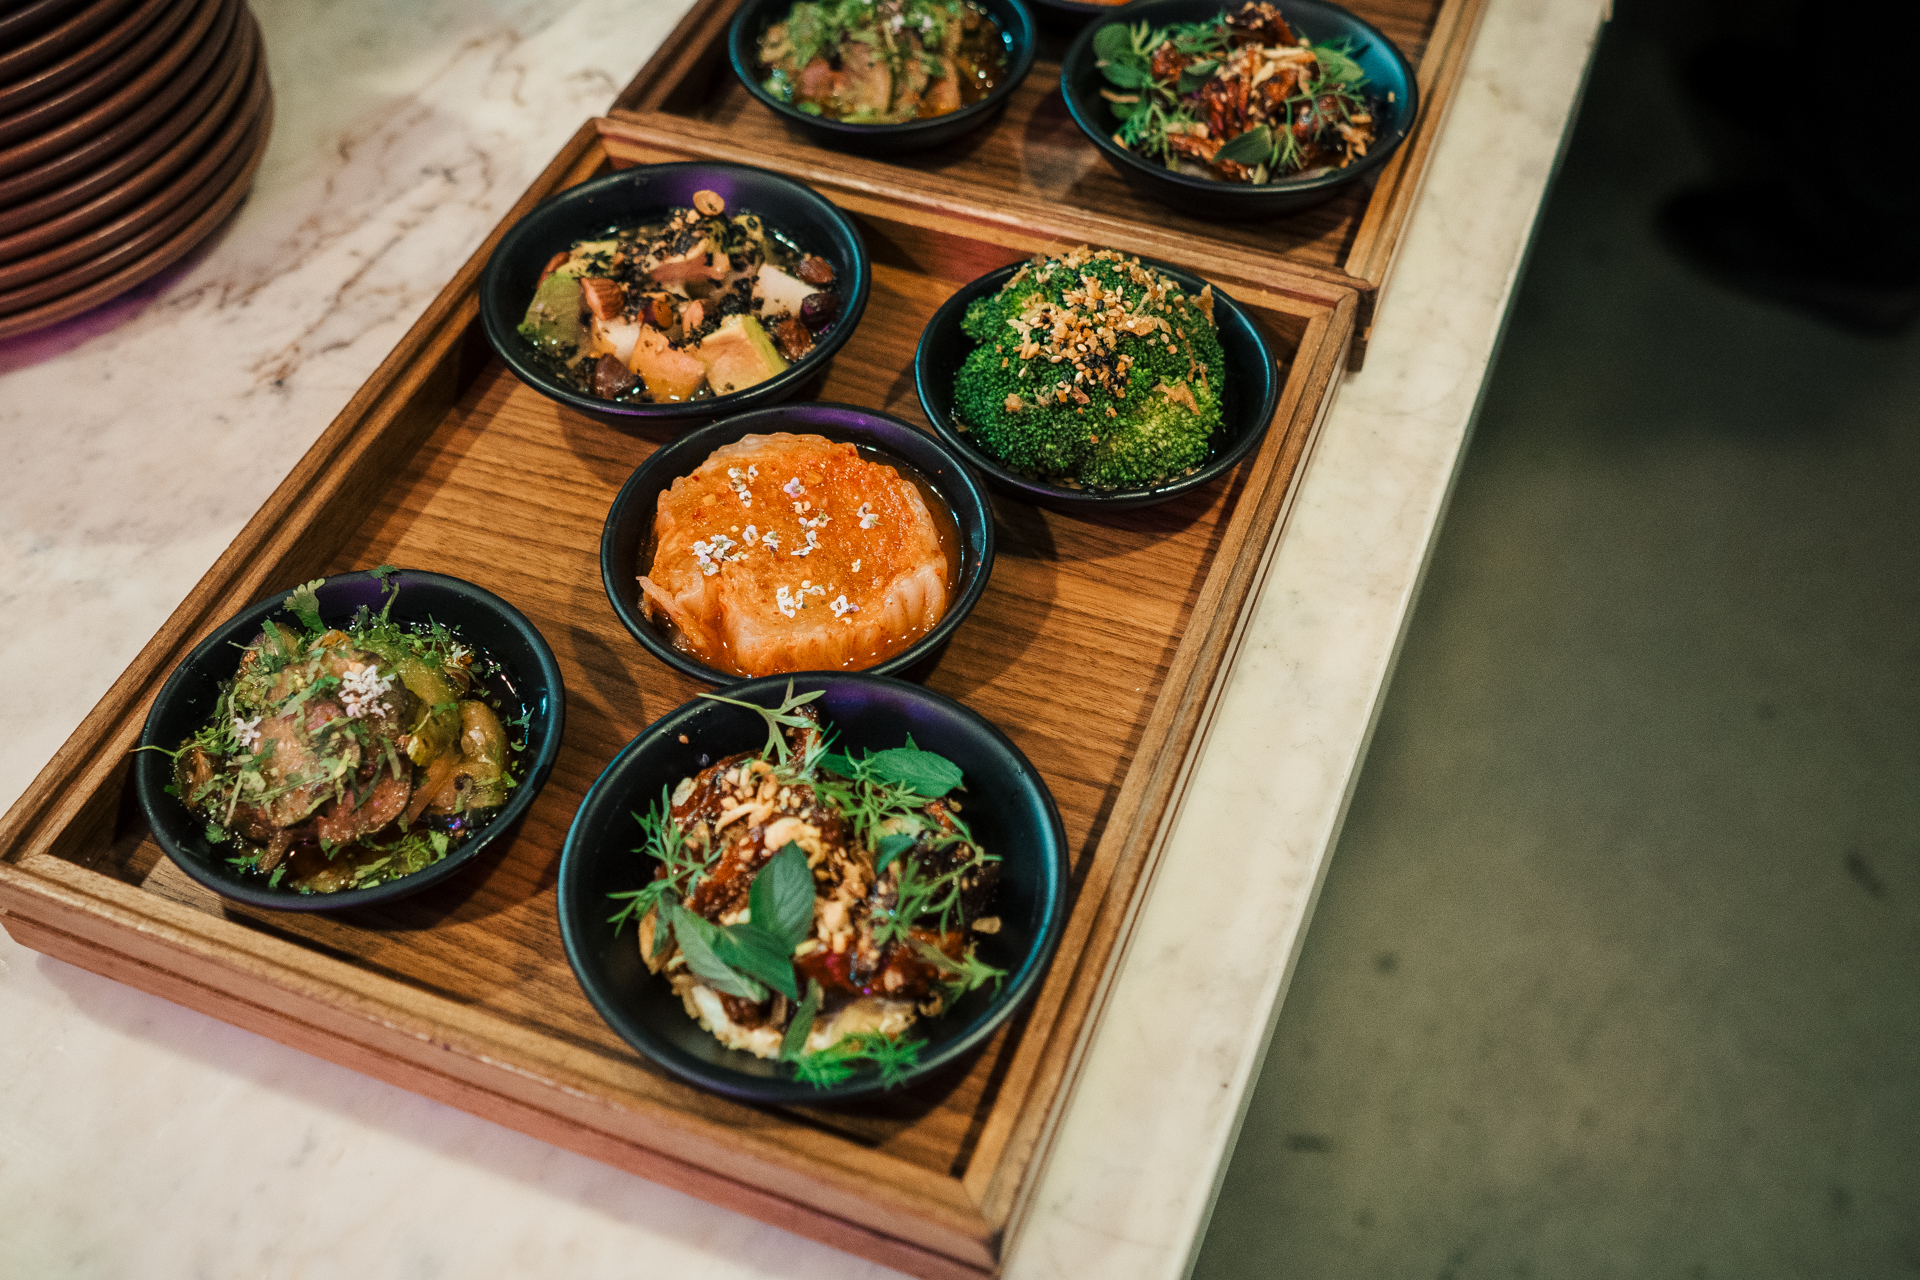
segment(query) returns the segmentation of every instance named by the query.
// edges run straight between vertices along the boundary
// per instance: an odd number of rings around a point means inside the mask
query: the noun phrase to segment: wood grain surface
[[[0,262],[8,262],[62,242],[130,208],[192,161],[224,125],[240,96],[254,86],[264,93],[264,76],[256,76],[257,26],[252,20],[235,23],[226,48],[178,111],[129,153],[128,162],[118,160],[80,181],[0,213]]]
[[[643,727],[700,690],[647,656],[620,627],[602,594],[597,555],[602,522],[619,485],[668,434],[607,427],[545,400],[492,359],[479,333],[474,288],[497,231],[311,451],[0,824],[0,915],[18,940],[366,1072],[919,1276],[990,1275],[1023,1208],[1245,616],[1348,344],[1355,294],[1250,255],[1194,253],[1143,228],[1112,241],[1203,273],[1250,309],[1286,367],[1284,399],[1262,447],[1220,484],[1160,507],[1110,516],[1059,515],[1011,501],[996,502],[997,559],[988,591],[925,679],[1006,730],[1047,778],[1066,824],[1072,857],[1072,914],[1037,998],[979,1054],[921,1086],[849,1109],[745,1107],[677,1082],[634,1053],[597,1017],[575,984],[560,947],[553,903],[559,848],[577,805],[605,763]],[[168,863],[127,804],[124,762],[161,680],[198,639],[245,604],[315,575],[387,562],[452,573],[495,591],[526,612],[554,648],[568,689],[566,733],[552,777],[519,829],[450,882],[381,908],[336,917],[258,912],[215,899]],[[927,318],[961,284],[990,267],[1089,239],[1090,223],[1069,211],[990,211],[898,186],[820,187],[854,215],[874,260],[868,311],[812,395],[887,411],[924,427],[911,386],[911,354]],[[538,197],[614,165],[685,156],[684,146],[652,150],[642,128],[603,121],[583,131],[501,225],[511,225]]]
[[[1431,144],[1445,117],[1484,0],[1353,0],[1345,7],[1377,26],[1415,67],[1424,105],[1414,133],[1376,174],[1320,205],[1279,219],[1216,223],[1196,219],[1132,190],[1088,141],[1069,116],[1059,90],[1059,62],[1067,42],[1043,33],[1033,71],[1014,93],[1000,119],[947,145],[918,155],[872,160],[822,150],[751,96],[732,73],[726,57],[726,30],[741,0],[701,0],[616,104],[613,117],[665,131],[678,131],[704,145],[732,145],[750,153],[796,157],[851,173],[912,172],[932,181],[925,187],[1018,204],[1065,208],[1119,225],[1149,225],[1178,236],[1284,259],[1304,272],[1348,284],[1361,294],[1353,368],[1360,368],[1379,288],[1385,283],[1407,214],[1416,198]]]

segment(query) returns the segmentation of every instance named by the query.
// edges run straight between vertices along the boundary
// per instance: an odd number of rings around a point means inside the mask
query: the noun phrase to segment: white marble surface
[[[0,345],[0,804],[9,804],[580,120],[603,108],[686,7],[682,0],[382,5],[373,0],[303,5],[260,3],[279,105],[275,136],[252,198],[210,247],[130,297],[46,333]],[[1173,842],[1009,1273],[1017,1278],[1177,1276],[1188,1266],[1300,941],[1599,16],[1591,0],[1492,0],[1461,100],[1436,158],[1365,373],[1346,384],[1307,474]],[[0,1277],[505,1275],[854,1277],[892,1274],[42,957],[0,936]],[[1256,874],[1223,914],[1207,876],[1222,829],[1261,831]]]

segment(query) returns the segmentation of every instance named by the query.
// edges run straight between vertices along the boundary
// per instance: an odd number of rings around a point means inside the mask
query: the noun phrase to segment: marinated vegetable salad
[[[1093,44],[1100,69],[1112,87],[1101,90],[1120,124],[1112,141],[1170,169],[1234,183],[1261,184],[1343,167],[1365,154],[1375,135],[1373,110],[1364,92],[1368,80],[1345,46],[1298,39],[1280,12],[1270,3],[1248,3],[1208,21],[1151,28],[1146,23],[1109,25],[1096,33]]]
[[[795,695],[790,684],[782,704],[772,709],[711,694],[703,696],[754,711],[766,720],[769,739],[760,751],[729,756],[682,780],[639,820],[654,878],[641,888],[611,895],[624,904],[611,922],[638,921],[638,944],[651,971],[666,976],[691,1017],[729,1048],[791,1063],[796,1077],[821,1087],[839,1083],[867,1063],[891,1086],[916,1062],[924,1041],[907,1037],[917,1018],[940,1016],[965,993],[1005,976],[976,956],[979,937],[999,932],[999,919],[987,913],[998,879],[998,857],[979,847],[961,816],[962,770],[940,755],[906,745],[856,756],[833,752],[830,734],[810,705],[822,692]]]
[[[1020,268],[997,293],[971,302],[961,323],[962,331],[979,344],[963,361],[954,385],[954,410],[970,440],[1014,469],[1063,486],[1094,489],[1144,489],[1198,469],[1209,457],[1211,436],[1220,425],[1225,356],[1215,327],[1211,286],[1191,295],[1175,280],[1115,251],[1082,246],[1058,257],[1038,257]]]
[[[622,403],[676,403],[724,395],[768,381],[807,356],[840,314],[833,267],[826,259],[807,253],[749,211],[728,212],[721,195],[700,190],[689,207],[673,209],[667,219],[579,241],[549,261],[519,327],[555,380],[587,395]]]
[[[960,0],[798,0],[784,21],[769,27],[758,46],[766,92],[805,113],[850,124],[896,124],[948,114],[987,96],[1005,70],[1005,45],[998,27],[978,5]]]
[[[390,588],[379,613],[362,606],[345,630],[325,625],[313,581],[295,590],[284,603],[292,624],[269,619],[243,653],[236,676],[221,688],[211,719],[175,751],[172,790],[205,823],[208,841],[232,850],[230,865],[265,878],[269,885],[313,894],[372,887],[436,865],[485,826],[516,785],[512,757],[524,748],[525,710],[503,719],[498,667],[438,622],[412,627],[390,617],[398,592],[385,565],[375,572]]]

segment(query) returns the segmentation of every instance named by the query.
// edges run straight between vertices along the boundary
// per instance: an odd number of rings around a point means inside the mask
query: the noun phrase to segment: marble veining
[[[253,196],[210,245],[109,308],[0,348],[0,709],[0,806],[14,798],[579,122],[602,108],[681,15],[683,0],[388,5],[260,3],[277,93],[277,129]],[[1174,1277],[1188,1266],[1306,923],[1599,17],[1590,0],[1492,0],[1461,98],[1439,149],[1364,373],[1342,387],[1279,547],[1172,840],[1008,1276]],[[43,957],[0,936],[0,1275],[348,1277],[508,1275],[873,1278],[894,1274]],[[1258,871],[1224,896],[1209,874],[1227,847]]]

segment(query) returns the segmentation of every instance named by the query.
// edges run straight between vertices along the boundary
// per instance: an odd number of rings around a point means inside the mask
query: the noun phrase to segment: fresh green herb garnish
[[[1368,81],[1348,42],[1304,45],[1312,59],[1290,64],[1285,72],[1296,76],[1286,97],[1273,103],[1246,83],[1235,62],[1229,11],[1212,20],[1154,28],[1146,23],[1114,23],[1097,30],[1093,40],[1098,66],[1111,88],[1101,91],[1120,126],[1113,139],[1121,145],[1175,170],[1190,164],[1212,168],[1213,175],[1258,184],[1291,176],[1337,155],[1363,155],[1372,133],[1352,131],[1371,122],[1370,106],[1361,91]],[[1153,61],[1164,49],[1173,55],[1165,63],[1181,67],[1176,75],[1156,75]],[[1233,92],[1208,97],[1208,85],[1226,75],[1237,80]],[[1239,124],[1240,131],[1227,138],[1214,131]],[[1223,163],[1241,166],[1240,172],[1218,170]]]
[[[796,1078],[819,1088],[826,1088],[853,1076],[856,1063],[869,1062],[878,1070],[883,1086],[894,1087],[903,1082],[907,1071],[918,1065],[919,1054],[926,1042],[922,1040],[894,1039],[879,1031],[865,1031],[844,1036],[827,1048],[802,1054],[792,1059]]]

